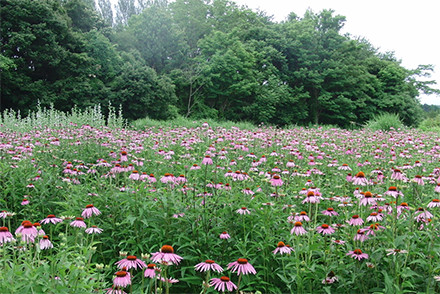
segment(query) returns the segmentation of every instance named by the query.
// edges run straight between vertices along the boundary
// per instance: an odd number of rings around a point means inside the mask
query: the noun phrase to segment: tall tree
[[[97,9],[106,26],[113,26],[114,22],[113,12],[112,3],[110,0],[98,0],[97,3]]]

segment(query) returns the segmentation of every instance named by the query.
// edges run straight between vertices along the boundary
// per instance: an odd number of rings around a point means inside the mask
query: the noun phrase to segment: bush
[[[376,115],[370,120],[365,124],[365,127],[374,131],[379,130],[388,131],[393,129],[397,130],[403,128],[404,126],[398,114],[390,113],[381,113],[383,114]]]
[[[429,131],[440,132],[440,114],[434,117],[429,117],[422,121],[419,127],[422,131]]]

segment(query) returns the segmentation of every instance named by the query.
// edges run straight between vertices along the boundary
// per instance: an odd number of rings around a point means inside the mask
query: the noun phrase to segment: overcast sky
[[[431,78],[437,82],[436,88],[440,88],[440,0],[399,1],[393,0],[372,0],[366,1],[344,0],[232,0],[240,5],[245,5],[254,10],[259,9],[274,17],[275,22],[285,20],[288,14],[293,11],[301,18],[309,7],[315,12],[319,12],[324,9],[334,9],[335,13],[346,17],[346,22],[342,33],[348,32],[352,35],[365,37],[371,44],[382,52],[394,51],[397,58],[401,60],[404,67],[412,69],[421,64],[431,64],[435,65],[435,71]],[[440,96],[429,95],[420,98],[422,103],[440,105]]]

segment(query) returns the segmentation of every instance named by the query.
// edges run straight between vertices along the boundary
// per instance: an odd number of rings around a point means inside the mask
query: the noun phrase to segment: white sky
[[[275,22],[285,20],[288,14],[292,11],[301,18],[309,7],[317,13],[324,9],[335,9],[335,15],[340,14],[347,18],[342,32],[366,38],[371,44],[382,52],[394,51],[397,58],[401,60],[404,67],[414,69],[420,64],[431,64],[435,66],[431,79],[437,81],[436,88],[440,88],[440,0],[399,1],[393,0],[372,0],[366,1],[353,0],[232,0],[240,5],[245,5],[254,10],[259,9],[274,17]],[[431,95],[420,97],[422,103],[440,105],[440,96]]]

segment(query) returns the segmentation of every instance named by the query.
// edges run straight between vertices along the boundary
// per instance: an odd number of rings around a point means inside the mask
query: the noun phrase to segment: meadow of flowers
[[[278,129],[269,127],[250,129],[212,127],[202,123],[186,127],[148,128],[141,130],[72,123],[68,125],[47,127],[40,125],[24,131],[0,126],[0,254],[1,258],[0,293],[216,293],[220,292],[273,293],[438,293],[440,274],[439,216],[440,212],[440,135],[412,130],[381,132],[319,128]]]

